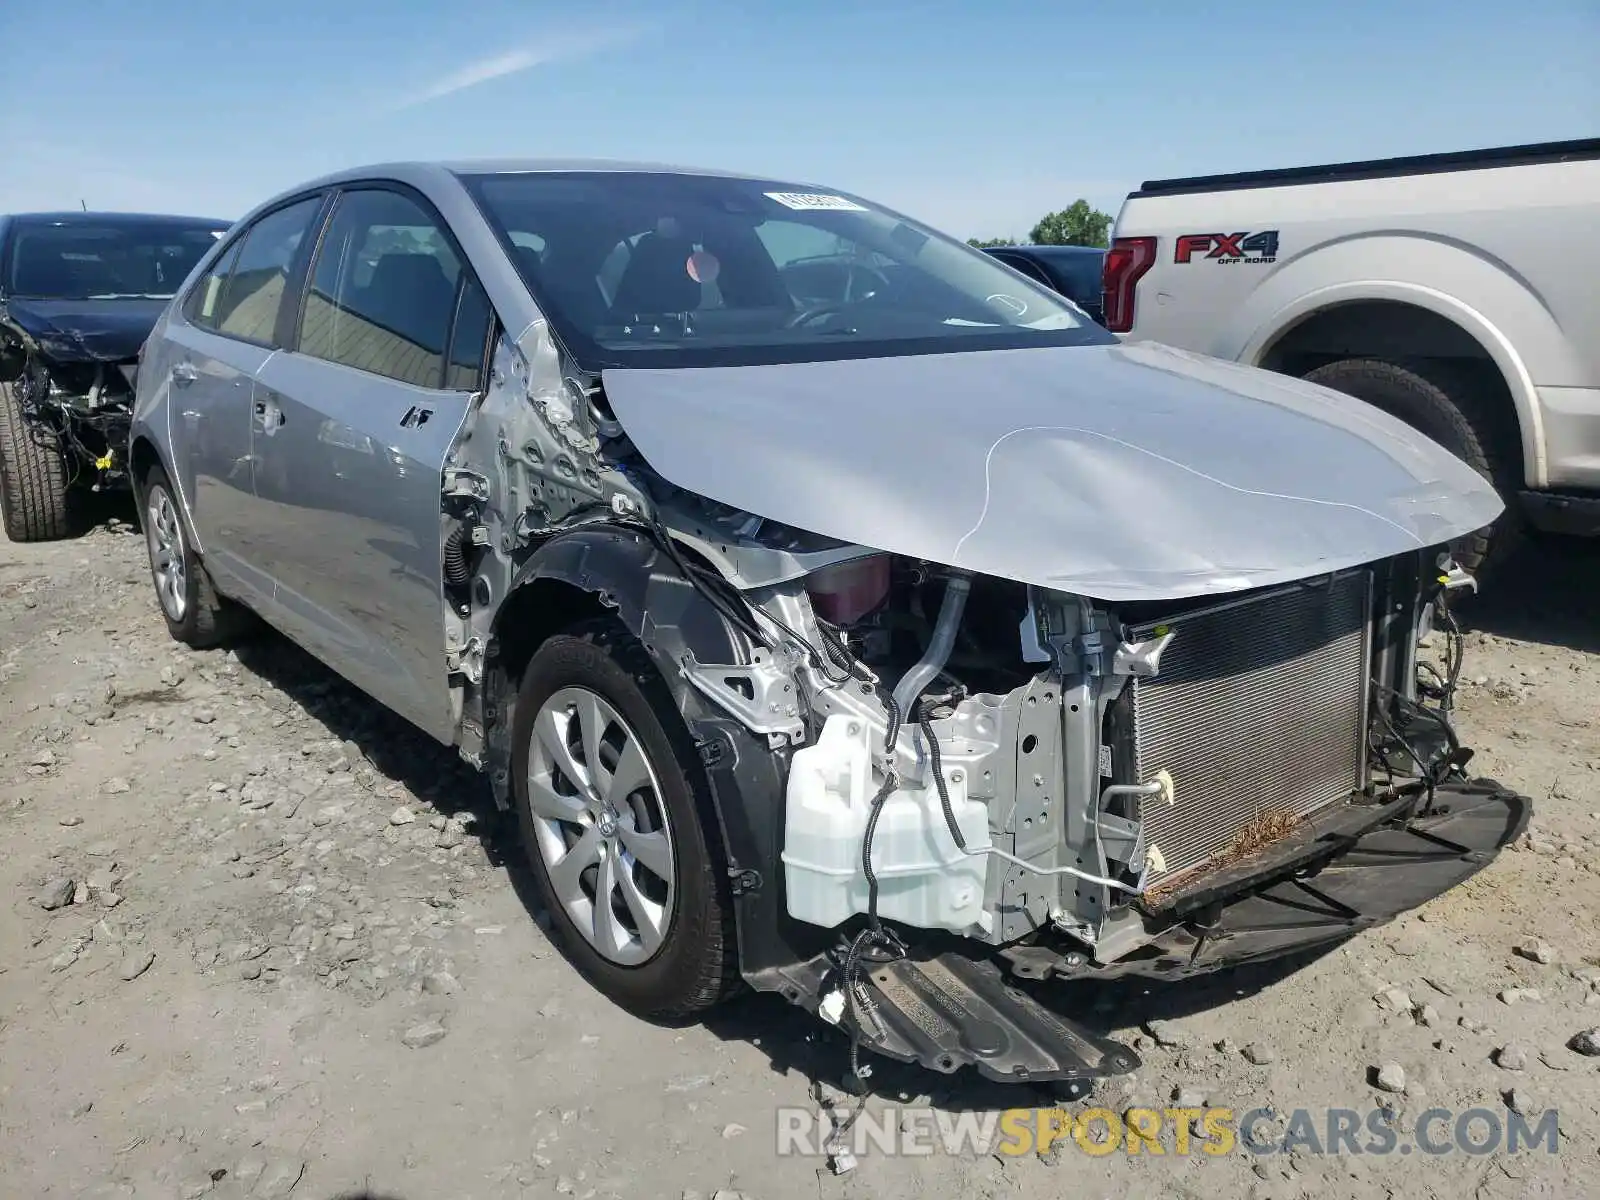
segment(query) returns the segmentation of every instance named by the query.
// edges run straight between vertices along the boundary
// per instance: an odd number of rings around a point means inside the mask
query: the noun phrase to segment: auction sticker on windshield
[[[867,211],[865,207],[838,195],[789,192],[766,192],[766,196],[791,209],[802,210]]]

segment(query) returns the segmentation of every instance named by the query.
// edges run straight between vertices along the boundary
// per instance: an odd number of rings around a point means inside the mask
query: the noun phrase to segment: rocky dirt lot
[[[1441,1157],[1084,1155],[1071,1145],[1042,1156],[869,1157],[840,1177],[812,1158],[776,1157],[776,1108],[808,1104],[814,1074],[834,1097],[846,1058],[835,1036],[776,1000],[742,1000],[705,1023],[670,1029],[637,1022],[598,998],[548,945],[514,869],[514,847],[474,774],[274,636],[229,652],[193,653],[170,642],[154,607],[141,537],[124,520],[67,543],[0,548],[0,1196],[328,1198],[369,1194],[399,1200],[541,1196],[607,1197],[1250,1196],[1256,1197],[1600,1195],[1600,1058],[1579,1052],[1600,1011],[1600,557],[1586,544],[1543,544],[1506,576],[1473,616],[1461,722],[1482,771],[1530,793],[1538,805],[1531,839],[1459,890],[1294,972],[1235,974],[1198,988],[1061,992],[1063,1007],[1096,1015],[1139,1048],[1147,1063],[1137,1078],[1110,1081],[1094,1099],[1114,1107],[1182,1101],[1276,1110],[1390,1106],[1411,1117],[1429,1107],[1559,1110],[1559,1153]],[[879,1066],[874,1103],[921,1100],[957,1113],[1041,1102],[1040,1094]]]

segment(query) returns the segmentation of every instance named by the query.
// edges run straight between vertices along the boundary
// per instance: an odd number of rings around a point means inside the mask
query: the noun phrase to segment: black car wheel
[[[1408,424],[1455,455],[1497,487],[1508,508],[1490,527],[1461,537],[1450,547],[1457,562],[1467,571],[1482,574],[1503,560],[1521,533],[1521,519],[1512,507],[1519,470],[1520,441],[1514,428],[1508,430],[1486,400],[1480,379],[1467,370],[1447,363],[1420,364],[1410,367],[1376,359],[1346,359],[1326,364],[1304,375],[1305,379],[1363,400]]]
[[[71,476],[67,455],[56,434],[23,414],[20,382],[0,383],[0,510],[7,536],[14,542],[33,542],[63,539],[75,533],[70,486]]]

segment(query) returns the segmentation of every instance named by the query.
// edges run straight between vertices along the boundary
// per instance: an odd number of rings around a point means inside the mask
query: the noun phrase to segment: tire
[[[738,982],[730,895],[699,760],[686,726],[653,661],[636,640],[610,621],[594,621],[550,638],[537,650],[522,677],[513,722],[513,793],[526,856],[556,941],[570,962],[599,990],[627,1011],[647,1019],[678,1019],[705,1011],[736,990]],[[642,785],[623,796],[607,792],[605,763],[620,767],[630,739],[642,754],[646,770],[631,769]],[[588,776],[584,713],[596,724],[602,786],[589,790],[560,766],[565,761],[574,776]],[[617,884],[606,889],[612,903],[599,910],[592,900],[608,869]],[[671,880],[650,868],[670,863]],[[647,910],[660,913],[653,925],[639,914]],[[551,744],[572,746],[564,760]],[[631,865],[621,853],[638,849]],[[572,867],[592,862],[581,874]]]
[[[1502,561],[1521,537],[1522,523],[1515,507],[1515,492],[1520,474],[1520,441],[1513,426],[1497,413],[1481,379],[1469,368],[1441,361],[1407,366],[1376,359],[1347,359],[1326,364],[1304,375],[1305,380],[1354,396],[1405,422],[1454,454],[1495,486],[1506,505],[1505,511],[1492,525],[1451,542],[1451,552],[1460,566],[1481,577]]]
[[[0,384],[0,509],[6,534],[13,542],[34,542],[64,539],[76,532],[69,491],[70,475],[68,459],[54,432],[27,420],[22,409],[20,383]]]
[[[145,533],[158,605],[173,639],[198,649],[218,647],[236,639],[251,626],[249,611],[219,595],[192,546],[192,541],[170,480],[160,466],[150,467],[138,489],[140,523]]]

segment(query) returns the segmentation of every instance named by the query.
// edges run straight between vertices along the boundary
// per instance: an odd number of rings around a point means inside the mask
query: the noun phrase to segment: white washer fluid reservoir
[[[793,754],[787,787],[783,859],[790,916],[829,928],[868,910],[868,881],[862,865],[862,846],[872,802],[881,782],[873,769],[872,730],[856,717],[838,713],[827,718],[817,743]],[[931,774],[924,785],[904,779],[886,801],[874,832],[872,862],[879,885],[878,913],[882,918],[918,927],[943,929],[975,936],[986,936],[993,923],[983,904],[988,855],[965,853],[952,839]],[[945,766],[947,792],[968,849],[981,850],[990,846],[987,806],[969,799],[964,770]]]

